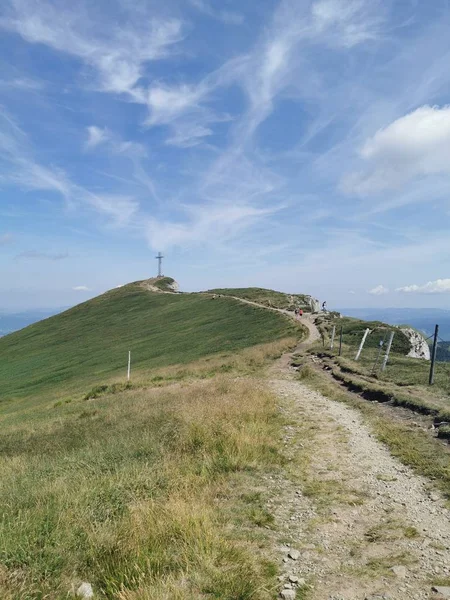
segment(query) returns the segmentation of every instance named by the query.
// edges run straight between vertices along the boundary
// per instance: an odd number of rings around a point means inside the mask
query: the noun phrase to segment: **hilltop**
[[[298,334],[299,328],[282,315],[256,308],[225,297],[212,300],[211,295],[170,293],[177,287],[172,278],[156,278],[129,284],[105,293],[53,317],[46,319],[0,339],[0,396],[1,400],[60,396],[98,384],[105,384],[125,377],[129,349],[132,354],[133,377],[140,373],[175,364],[186,364],[212,354],[237,351],[244,348]]]

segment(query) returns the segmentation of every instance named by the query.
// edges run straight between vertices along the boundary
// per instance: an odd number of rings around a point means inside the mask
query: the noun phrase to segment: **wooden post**
[[[386,367],[388,360],[393,340],[395,333],[396,332],[392,331],[389,338],[386,351],[381,370],[384,371]]]
[[[336,327],[334,324],[333,326],[331,338],[330,349],[332,350],[334,346],[334,341],[336,329]]]
[[[127,378],[128,382],[130,380],[131,370],[131,351],[129,351],[128,356],[128,363]]]
[[[355,359],[355,361],[358,361],[365,342],[370,330],[368,327],[365,331],[362,339],[357,353]]]
[[[435,326],[435,330],[433,344],[431,359],[431,363],[429,377],[429,385],[433,385],[434,383],[434,374],[436,357],[437,349],[438,336],[439,326],[437,323]]]
[[[341,356],[342,352],[343,333],[343,326],[341,325],[340,335],[339,348],[339,356]]]

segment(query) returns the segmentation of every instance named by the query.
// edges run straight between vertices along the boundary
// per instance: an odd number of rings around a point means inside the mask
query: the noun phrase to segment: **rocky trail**
[[[269,383],[280,400],[279,408],[286,420],[283,442],[288,465],[288,476],[275,475],[267,479],[268,493],[267,510],[274,515],[277,526],[272,535],[280,565],[280,596],[285,599],[306,598],[317,600],[411,600],[450,598],[450,515],[440,494],[433,489],[432,482],[418,475],[391,456],[387,448],[375,438],[360,412],[339,402],[327,398],[298,381],[285,355],[269,373]],[[313,340],[317,339],[313,321],[307,319]]]

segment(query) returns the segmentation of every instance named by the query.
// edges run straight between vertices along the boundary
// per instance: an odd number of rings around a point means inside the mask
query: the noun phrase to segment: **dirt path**
[[[443,500],[427,479],[418,476],[391,456],[386,447],[377,441],[358,411],[338,402],[326,398],[295,379],[291,371],[285,369],[271,375],[270,384],[280,399],[280,407],[289,424],[285,426],[284,445],[290,468],[290,478],[274,477],[267,481],[271,492],[267,507],[274,515],[278,526],[277,549],[283,575],[281,585],[292,585],[285,593],[286,597],[302,588],[289,583],[289,576],[310,587],[308,597],[317,600],[417,600],[429,598],[446,598],[431,591],[432,584],[445,584],[450,575],[450,512],[445,508]],[[300,552],[297,560],[289,559],[288,552],[293,549]],[[297,598],[302,598],[301,592],[297,591]]]

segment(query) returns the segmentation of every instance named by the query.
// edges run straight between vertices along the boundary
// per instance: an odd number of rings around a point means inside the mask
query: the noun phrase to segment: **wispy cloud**
[[[45,86],[45,82],[25,77],[19,77],[17,78],[0,80],[0,88],[6,88],[29,92],[42,90]]]
[[[98,85],[101,90],[108,92],[132,94],[134,88],[144,72],[143,68],[146,62],[164,58],[170,54],[171,47],[182,39],[181,22],[176,19],[157,19],[148,12],[144,14],[136,10],[134,17],[130,12],[130,19],[122,22],[120,27],[105,17],[101,29],[96,27],[84,5],[77,10],[43,0],[37,3],[32,0],[11,0],[0,20],[0,27],[17,33],[30,43],[42,43],[59,51],[68,53],[81,59],[94,68],[98,76]]]
[[[30,190],[50,191],[59,194],[68,204],[79,205],[93,210],[107,217],[114,226],[125,226],[139,209],[139,202],[130,196],[121,195],[110,193],[94,193],[84,187],[74,183],[62,169],[54,167],[51,168],[40,164],[35,159],[27,136],[7,114],[0,112],[0,122],[4,126],[0,136],[0,157],[3,161],[3,168],[0,160],[0,173],[6,182],[12,183],[23,189]]]
[[[220,20],[227,24],[234,25],[241,25],[244,21],[244,16],[240,13],[233,11],[221,9],[217,10],[213,8],[211,4],[205,0],[189,0],[191,5],[204,14],[212,18]]]
[[[200,246],[210,243],[213,239],[215,244],[221,244],[236,237],[246,229],[275,212],[276,208],[259,209],[254,207],[241,205],[229,206],[218,205],[214,206],[202,205],[184,207],[188,219],[177,222],[154,219],[149,219],[147,227],[147,235],[150,246],[156,250],[163,250],[172,246]]]
[[[87,132],[88,138],[86,142],[87,148],[94,148],[110,139],[111,135],[107,128],[101,128],[94,125],[87,127]]]
[[[396,291],[403,293],[410,294],[437,294],[450,293],[450,279],[448,278],[446,279],[438,279],[434,281],[430,281],[425,284],[421,285],[414,284],[412,285],[397,288]]]
[[[51,253],[39,251],[31,250],[29,251],[24,251],[15,256],[15,260],[42,260],[57,261],[64,260],[70,257],[68,252],[56,253]]]
[[[90,291],[92,290],[88,287],[84,285],[80,285],[72,287],[72,290],[77,291]]]
[[[378,296],[379,296],[387,294],[389,291],[390,290],[382,285],[378,285],[367,292],[371,295]]]

